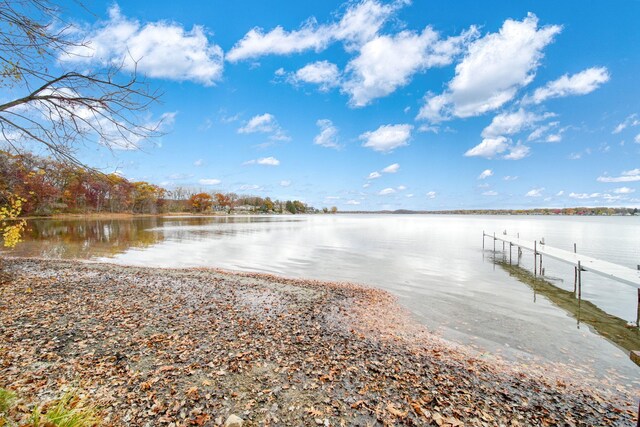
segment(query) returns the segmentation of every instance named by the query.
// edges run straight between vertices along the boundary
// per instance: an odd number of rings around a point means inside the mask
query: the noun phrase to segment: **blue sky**
[[[129,52],[153,87],[163,90],[162,102],[151,109],[149,121],[163,117],[166,134],[156,141],[140,142],[140,151],[85,143],[79,153],[83,161],[108,170],[116,169],[132,180],[145,180],[168,187],[182,186],[209,191],[228,191],[304,201],[316,207],[336,205],[339,209],[446,209],[592,206],[640,206],[640,33],[637,29],[640,1],[557,2],[543,1],[496,2],[376,1],[341,2],[255,1],[236,2],[204,1],[188,3],[161,1],[91,2],[90,13],[69,4],[65,15],[91,43],[81,56],[59,58],[59,67],[88,69],[123,60]]]

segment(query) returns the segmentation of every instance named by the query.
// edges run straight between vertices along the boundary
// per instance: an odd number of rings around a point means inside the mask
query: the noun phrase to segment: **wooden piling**
[[[509,243],[510,254],[509,259],[509,263],[511,266],[512,262],[512,243]]]
[[[493,250],[495,256],[496,248],[496,242],[495,231],[493,234]]]
[[[483,251],[485,248],[485,231],[483,230],[482,246]]]
[[[574,266],[574,289],[573,291],[575,296],[577,284],[577,268],[578,267]],[[575,242],[573,245],[574,253],[578,252],[577,251],[577,247]]]
[[[638,288],[637,293],[637,312],[636,323],[636,327],[640,327],[640,288]]]
[[[539,256],[539,270],[541,275],[544,276],[543,267],[543,257],[541,253]]]
[[[581,265],[581,261],[578,261],[578,268],[577,266],[578,272],[578,299],[581,299],[581,274],[582,270]]]
[[[534,241],[534,276],[537,276],[537,241]]]

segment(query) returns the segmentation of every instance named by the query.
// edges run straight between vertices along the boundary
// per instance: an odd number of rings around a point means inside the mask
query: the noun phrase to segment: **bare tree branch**
[[[134,72],[127,74],[119,67],[82,72],[73,69],[54,71],[62,66],[55,62],[63,55],[76,54],[79,48],[87,48],[87,43],[75,39],[70,26],[60,19],[60,10],[47,0],[0,0],[0,87],[4,87],[11,98],[0,105],[1,142],[5,142],[14,152],[30,143],[37,143],[46,148],[56,157],[74,164],[81,164],[74,154],[78,143],[87,141],[100,143],[110,148],[118,147],[129,149],[138,147],[141,141],[161,135],[160,122],[152,123],[147,114],[148,108],[158,100],[160,93],[150,90],[148,84]]]

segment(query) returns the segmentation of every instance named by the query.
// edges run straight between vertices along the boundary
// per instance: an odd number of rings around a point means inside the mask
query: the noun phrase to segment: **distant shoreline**
[[[229,213],[225,212],[215,212],[195,213],[173,212],[151,214],[126,212],[116,213],[104,212],[82,213],[65,213],[46,216],[26,216],[20,218],[29,220],[38,219],[120,219],[154,217],[183,217],[188,218],[207,217],[270,216],[274,215],[283,216],[318,215],[332,215],[341,214],[352,215],[356,214],[379,215],[483,215],[506,216],[640,216],[640,210],[636,208],[578,207],[574,208],[553,209],[547,208],[520,210],[477,210],[473,209],[467,210],[418,210],[340,211],[333,213],[309,213],[303,214],[251,212],[246,211]]]

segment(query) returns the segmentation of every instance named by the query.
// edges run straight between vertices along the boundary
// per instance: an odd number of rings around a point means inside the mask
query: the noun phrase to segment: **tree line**
[[[115,173],[107,174],[97,173],[82,166],[29,154],[14,154],[0,150],[0,205],[7,205],[9,197],[20,198],[22,216],[43,216],[68,213],[132,213],[149,214],[191,212],[197,213],[218,212],[230,213],[234,212],[255,213],[283,213],[296,214],[326,212],[337,212],[336,208],[325,208],[320,211],[298,200],[273,200],[269,197],[217,192],[207,193],[184,187],[169,189],[144,181],[131,181]]]

